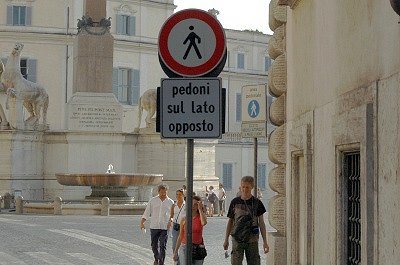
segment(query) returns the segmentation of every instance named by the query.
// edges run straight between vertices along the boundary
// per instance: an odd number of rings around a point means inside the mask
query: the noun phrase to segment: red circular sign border
[[[225,33],[219,21],[210,14],[205,11],[198,9],[187,9],[178,12],[173,15],[165,22],[160,31],[159,38],[159,45],[158,43],[160,57],[166,66],[173,72],[180,75],[190,77],[197,77],[208,73],[216,68],[223,58],[226,48],[226,42]],[[216,40],[216,49],[209,60],[201,65],[194,67],[185,66],[176,61],[171,55],[168,49],[168,38],[171,31],[174,26],[185,19],[196,19],[201,20],[209,25],[215,34]],[[166,40],[163,44],[160,40]]]

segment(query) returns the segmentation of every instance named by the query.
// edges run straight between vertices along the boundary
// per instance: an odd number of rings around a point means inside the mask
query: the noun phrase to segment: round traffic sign
[[[208,12],[197,9],[185,9],[174,14],[165,22],[160,31],[158,43],[160,63],[166,73],[170,77],[184,76],[182,77],[217,76],[222,70],[226,60],[226,41],[224,29],[216,18]]]

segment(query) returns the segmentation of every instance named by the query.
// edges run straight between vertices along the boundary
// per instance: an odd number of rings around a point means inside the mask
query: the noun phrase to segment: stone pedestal
[[[21,195],[28,200],[43,200],[43,183],[44,159],[43,155],[44,151],[44,137],[42,132],[32,131],[0,131],[0,150],[8,150],[0,153],[0,194],[10,193],[12,195],[20,194]]]
[[[269,247],[270,247],[269,252],[267,256],[267,264],[270,265],[287,265],[287,254],[286,237],[281,236],[277,233],[269,233],[268,235]]]

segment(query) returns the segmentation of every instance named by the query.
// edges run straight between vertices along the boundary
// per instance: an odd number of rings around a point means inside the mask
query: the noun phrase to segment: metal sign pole
[[[258,181],[258,175],[257,171],[258,167],[258,139],[256,138],[254,138],[254,178],[255,182],[254,187],[254,197],[258,198],[257,197]]]
[[[192,209],[193,187],[193,171],[194,143],[194,139],[187,139],[187,184],[186,207],[186,260],[186,264],[192,264]]]

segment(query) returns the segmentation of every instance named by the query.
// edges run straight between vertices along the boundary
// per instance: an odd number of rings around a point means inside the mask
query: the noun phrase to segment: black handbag
[[[192,247],[192,259],[195,260],[202,260],[207,256],[207,252],[204,243],[200,244],[193,244]]]
[[[180,229],[180,224],[174,222],[173,224],[173,228],[175,231],[179,231]]]

